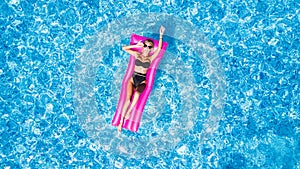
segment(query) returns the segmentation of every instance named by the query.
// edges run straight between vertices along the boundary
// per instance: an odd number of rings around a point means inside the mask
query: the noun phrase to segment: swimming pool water
[[[265,1],[220,1],[206,0],[197,2],[187,1],[132,0],[125,3],[121,1],[78,1],[56,0],[44,1],[0,0],[0,80],[0,114],[0,168],[300,168],[300,127],[299,84],[300,80],[299,51],[299,13],[300,1],[291,1],[269,0]],[[129,44],[130,34],[134,33],[158,39],[158,29],[161,24],[167,28],[164,40],[168,42],[169,46],[157,72],[155,84],[144,111],[140,128],[136,134],[125,130],[119,135],[116,128],[111,126],[111,121],[116,108],[122,80],[130,56],[121,50],[121,46]]]

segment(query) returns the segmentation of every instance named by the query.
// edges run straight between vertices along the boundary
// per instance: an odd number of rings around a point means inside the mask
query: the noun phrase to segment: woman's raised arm
[[[158,55],[161,50],[162,46],[162,40],[165,29],[165,27],[161,26],[160,29],[160,35],[158,47],[156,51],[154,53],[151,58],[151,60],[154,60]]]

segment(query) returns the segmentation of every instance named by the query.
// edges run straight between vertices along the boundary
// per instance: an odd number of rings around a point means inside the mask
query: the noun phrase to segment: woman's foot
[[[119,124],[118,129],[119,132],[122,132],[122,126],[123,125]]]
[[[122,130],[123,122],[123,118],[122,118],[119,125],[118,126],[118,131],[121,132]]]

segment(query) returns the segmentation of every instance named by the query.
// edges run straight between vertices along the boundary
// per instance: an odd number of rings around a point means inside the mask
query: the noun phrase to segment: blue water
[[[299,0],[289,1],[270,0],[262,1],[173,1],[145,0],[124,2],[120,1],[68,1],[58,0],[44,1],[0,0],[0,91],[0,168],[240,168],[300,168],[300,99],[299,84],[300,80],[299,37],[300,4]],[[139,132],[133,133],[125,130],[119,135],[116,128],[110,125],[117,105],[123,77],[130,57],[120,47],[129,44],[131,32],[157,39],[160,24],[166,27],[164,39],[169,45],[157,71],[155,84],[144,111]]]

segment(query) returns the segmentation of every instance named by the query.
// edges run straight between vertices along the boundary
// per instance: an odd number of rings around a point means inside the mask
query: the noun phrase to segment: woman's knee
[[[128,93],[126,97],[126,101],[130,101],[132,97],[132,93],[130,94]]]

